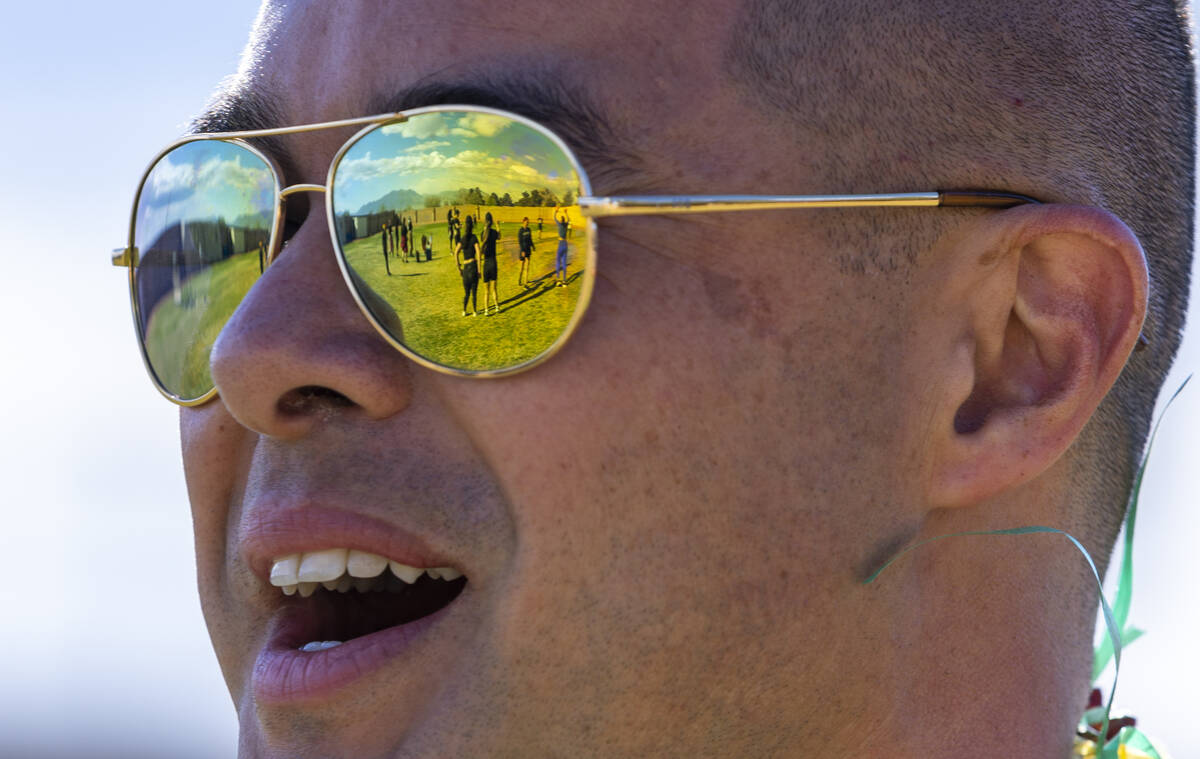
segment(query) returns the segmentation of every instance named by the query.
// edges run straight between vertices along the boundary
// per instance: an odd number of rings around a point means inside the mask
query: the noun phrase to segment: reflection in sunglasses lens
[[[254,153],[236,144],[217,141],[194,141],[177,147],[158,160],[144,182],[135,213],[135,241],[139,257],[134,271],[135,297],[140,331],[147,360],[163,389],[183,400],[195,400],[213,388],[208,361],[216,337],[265,266],[274,214],[276,186],[271,168]]]
[[[444,111],[417,114],[405,122],[381,126],[365,134],[346,151],[337,167],[331,189],[335,233],[360,301],[394,340],[435,364],[474,372],[515,368],[546,353],[569,330],[580,304],[587,247],[585,223],[574,203],[580,192],[580,180],[569,157],[544,133],[510,118],[487,113]]]

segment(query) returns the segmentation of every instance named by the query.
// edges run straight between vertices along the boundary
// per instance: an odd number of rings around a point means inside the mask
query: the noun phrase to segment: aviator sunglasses
[[[439,106],[324,123],[261,130],[191,134],[171,144],[152,160],[135,193],[127,246],[113,252],[113,265],[128,267],[134,323],[146,367],[160,393],[185,407],[202,403],[215,396],[209,357],[217,337],[254,283],[280,252],[287,199],[297,193],[323,193],[333,251],[347,286],[365,317],[388,343],[422,366],[457,376],[501,377],[534,367],[558,351],[578,326],[589,302],[596,274],[596,217],[791,208],[906,207],[1007,207],[1039,201],[1020,194],[971,190],[858,195],[783,196],[737,195],[594,197],[584,170],[565,142],[547,128],[521,116],[489,107]],[[279,166],[248,139],[354,126],[363,127],[337,151],[324,184],[282,185]],[[479,289],[484,290],[486,318],[474,318]],[[495,294],[496,313],[487,310],[489,292]]]

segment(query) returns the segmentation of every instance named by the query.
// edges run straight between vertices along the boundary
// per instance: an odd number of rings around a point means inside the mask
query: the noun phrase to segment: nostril
[[[278,412],[283,416],[289,417],[306,416],[321,411],[352,407],[356,404],[343,394],[329,388],[321,386],[303,386],[289,391],[280,398],[277,404]]]

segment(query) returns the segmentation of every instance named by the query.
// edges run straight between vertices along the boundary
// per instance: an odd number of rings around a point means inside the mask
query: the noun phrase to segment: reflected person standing
[[[527,216],[523,218],[522,225],[518,232],[518,242],[520,266],[518,280],[518,285],[524,287],[530,286],[528,279],[531,259],[534,248],[529,219]]]
[[[566,210],[559,206],[555,206],[553,214],[557,230],[558,239],[555,268],[555,287],[566,287],[568,247],[567,239],[569,227],[569,218]]]
[[[469,214],[465,219],[463,232],[455,249],[455,257],[462,280],[464,291],[462,316],[467,316],[466,306],[469,299],[472,306],[471,316],[477,316],[477,294],[479,275],[477,260],[477,245],[478,241],[473,231],[473,219]]]
[[[383,258],[387,275],[391,276],[389,257],[390,250],[389,241],[389,227],[385,222],[380,231],[380,236]]]
[[[481,240],[481,253],[483,261],[483,279],[485,290],[485,315],[491,313],[489,310],[494,302],[495,313],[499,313],[499,306],[497,288],[498,267],[497,262],[496,247],[500,234],[494,222],[491,212],[486,212],[485,217],[485,226]]]

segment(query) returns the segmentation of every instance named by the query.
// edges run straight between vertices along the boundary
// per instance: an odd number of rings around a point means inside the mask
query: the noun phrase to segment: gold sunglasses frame
[[[112,251],[112,265],[128,268],[131,310],[144,364],[158,391],[171,402],[186,407],[204,404],[218,394],[215,386],[194,400],[168,392],[151,365],[143,333],[135,279],[139,253],[135,244],[136,218],[142,191],[154,168],[164,156],[183,145],[199,141],[223,141],[238,145],[259,158],[273,173],[275,206],[265,265],[269,266],[279,254],[279,239],[285,217],[284,208],[287,197],[302,192],[319,192],[325,195],[326,218],[335,257],[346,284],[364,317],[391,346],[420,365],[451,376],[481,378],[507,377],[530,369],[553,357],[573,335],[590,304],[595,277],[597,231],[594,219],[613,216],[704,213],[755,210],[816,208],[913,207],[960,207],[1005,208],[1041,201],[1022,194],[983,190],[937,191],[871,194],[774,196],[763,195],[593,196],[588,178],[573,151],[552,130],[523,116],[494,108],[469,105],[438,105],[391,113],[270,129],[190,134],[174,141],[156,154],[149,163],[137,187],[130,216],[127,246]],[[417,115],[448,112],[481,114],[510,119],[543,135],[562,151],[578,177],[580,194],[575,203],[585,220],[585,274],[574,313],[560,336],[540,354],[515,366],[497,370],[463,370],[432,362],[396,340],[367,306],[356,287],[337,236],[333,204],[333,179],[344,154],[366,135],[383,126],[404,122]],[[301,183],[281,187],[282,172],[274,160],[245,140],[356,126],[363,127],[341,146],[330,163],[325,185]]]

